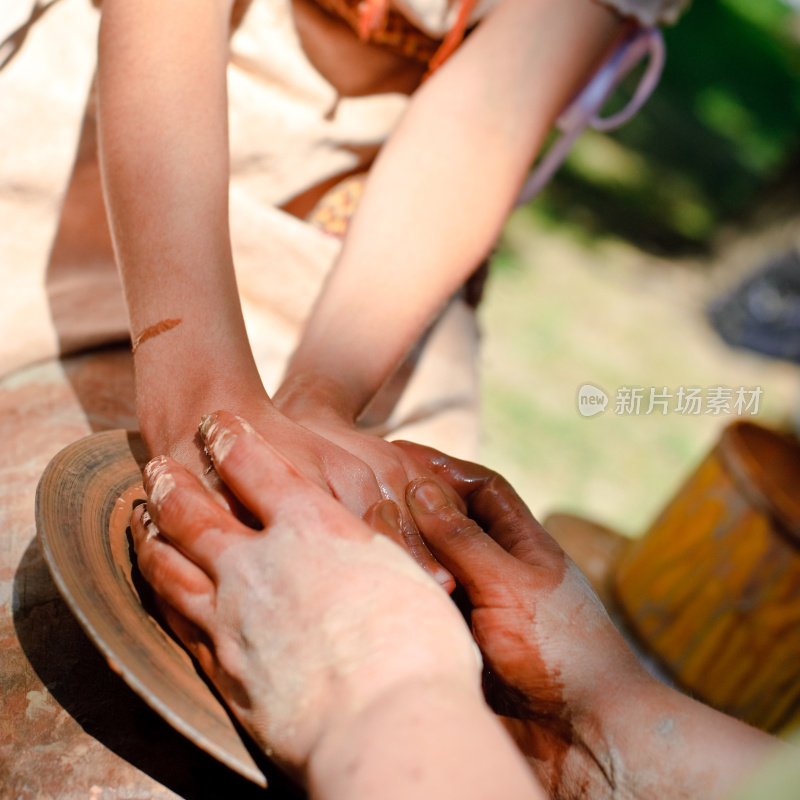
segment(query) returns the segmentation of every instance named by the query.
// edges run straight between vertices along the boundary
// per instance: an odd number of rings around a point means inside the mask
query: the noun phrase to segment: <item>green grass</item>
[[[498,270],[492,272],[481,313],[483,332],[483,461],[506,474],[540,517],[553,510],[572,510],[634,536],[643,531],[716,440],[723,426],[733,417],[666,415],[614,415],[614,397],[619,386],[669,387],[673,392],[680,386],[763,386],[764,396],[757,422],[775,426],[784,424],[798,406],[799,370],[791,365],[729,350],[704,323],[703,302],[711,289],[706,270],[686,270],[618,242],[586,243],[533,222],[523,209],[508,224]],[[587,381],[604,389],[612,398],[605,413],[588,419],[577,413],[577,388]]]

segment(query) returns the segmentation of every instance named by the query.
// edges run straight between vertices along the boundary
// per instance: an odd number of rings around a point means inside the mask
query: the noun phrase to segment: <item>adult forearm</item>
[[[465,800],[499,798],[506,800],[535,800],[544,796],[512,742],[477,693],[467,693],[441,682],[427,683],[422,679],[389,693],[351,719],[345,720],[324,736],[313,752],[308,768],[307,778],[311,796],[317,800],[396,800],[413,798],[443,800],[450,798]]]
[[[343,400],[356,415],[433,318],[437,311],[490,250],[514,201],[528,167],[558,114],[619,33],[621,20],[605,8],[588,0],[504,0],[467,40],[446,65],[418,90],[401,122],[375,164],[340,259],[316,307],[290,368],[290,380],[309,373],[340,381],[345,387]]]
[[[639,755],[646,755],[646,761],[638,759],[629,765],[628,781],[634,797],[675,798],[690,796],[722,800],[729,795],[739,782],[776,750],[785,746],[779,740],[679,693],[663,687],[657,687],[655,700],[642,709],[650,722],[639,734],[629,729],[630,753],[636,754],[636,743],[643,748]],[[658,767],[660,754],[671,752],[671,769],[661,771]]]
[[[702,797],[711,800],[724,800],[742,780],[769,756],[786,746],[778,740],[656,682],[648,679],[642,686],[620,686],[617,692],[609,691],[590,715],[594,720],[582,726],[584,750],[575,749],[566,760],[558,789],[582,797],[615,800],[677,800],[688,797]]]
[[[232,265],[228,226],[228,160],[226,79],[230,3],[217,0],[178,0],[166,4],[153,0],[109,0],[104,3],[100,33],[99,76],[100,153],[104,185],[116,255],[122,274],[134,343],[140,412],[167,434],[174,423],[169,418],[193,413],[192,402],[213,403],[214,396],[226,392],[231,375],[244,382],[254,381],[255,370],[245,334]]]

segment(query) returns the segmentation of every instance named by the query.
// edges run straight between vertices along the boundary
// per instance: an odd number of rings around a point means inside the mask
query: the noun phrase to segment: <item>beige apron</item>
[[[33,26],[23,49],[0,74],[0,89],[8,106],[0,133],[2,210],[9,222],[0,229],[5,290],[0,301],[0,376],[59,353],[72,353],[128,340],[127,319],[102,207],[96,156],[95,110],[91,82],[97,18],[87,5],[67,0]],[[231,160],[230,211],[232,244],[242,305],[253,350],[267,390],[274,391],[316,295],[339,250],[340,240],[282,210],[281,206],[310,187],[337,176],[364,170],[409,102],[401,93],[341,99],[305,56],[296,33],[288,0],[254,1],[233,37],[229,79]],[[420,439],[465,456],[474,456],[477,436],[476,331],[472,310],[457,297],[450,303],[419,356],[418,366],[389,420],[374,420],[386,434]],[[69,144],[76,132],[85,94],[89,94],[71,180],[67,180]],[[60,191],[69,186],[59,221]]]

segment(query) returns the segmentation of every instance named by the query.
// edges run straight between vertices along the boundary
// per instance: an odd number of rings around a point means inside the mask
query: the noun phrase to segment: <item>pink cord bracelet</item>
[[[564,160],[575,141],[587,126],[600,131],[607,131],[618,127],[630,120],[640,109],[650,96],[657,85],[663,69],[665,58],[665,46],[660,29],[653,27],[643,28],[637,27],[625,38],[577,97],[558,118],[556,126],[562,134],[534,168],[524,184],[516,203],[520,205],[529,201],[546,185]],[[649,63],[630,102],[624,109],[610,117],[600,117],[600,111],[618,85],[643,59],[649,57]]]

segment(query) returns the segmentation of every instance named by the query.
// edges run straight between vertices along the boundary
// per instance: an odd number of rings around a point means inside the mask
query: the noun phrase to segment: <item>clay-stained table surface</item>
[[[85,634],[58,593],[41,553],[35,530],[34,499],[38,479],[52,457],[66,445],[93,432],[117,428],[136,428],[129,354],[121,349],[61,361],[52,360],[12,374],[0,382],[0,436],[4,456],[0,465],[0,737],[0,793],[3,798],[78,800],[134,800],[140,798],[264,798],[265,791],[223,766],[173,730],[112,671]],[[283,798],[295,794],[273,776],[266,797]]]

